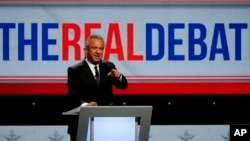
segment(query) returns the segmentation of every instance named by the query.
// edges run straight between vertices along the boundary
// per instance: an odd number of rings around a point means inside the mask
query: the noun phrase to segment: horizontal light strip
[[[142,82],[168,82],[250,82],[250,76],[126,76],[129,82],[133,82],[137,83]],[[67,81],[67,76],[0,76],[0,83],[66,83]]]
[[[127,89],[123,90],[117,89],[114,86],[114,94],[117,95],[242,95],[242,94],[246,95],[250,95],[250,82],[246,83],[243,82],[239,83],[238,82],[232,83],[221,83],[213,82],[215,83],[208,82],[206,83],[129,83]],[[0,95],[68,95],[67,84],[65,83],[24,83],[0,83]]]

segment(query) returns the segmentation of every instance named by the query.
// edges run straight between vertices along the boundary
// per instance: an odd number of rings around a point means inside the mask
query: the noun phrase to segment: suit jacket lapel
[[[84,74],[81,79],[84,79],[86,81],[90,81],[90,83],[96,83],[95,77],[93,75],[90,68],[85,60],[82,62],[82,67],[81,71],[82,71],[86,72],[82,74]]]

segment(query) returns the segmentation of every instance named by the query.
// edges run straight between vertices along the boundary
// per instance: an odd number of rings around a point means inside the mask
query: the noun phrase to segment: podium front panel
[[[94,129],[89,129],[92,130],[94,139],[93,141],[97,141],[99,140],[94,140],[99,137],[95,137],[96,130],[97,130],[97,134],[99,131],[99,135],[102,131],[105,131],[105,127],[101,127],[102,129],[95,129],[95,121],[94,119],[93,123],[89,123],[90,119],[92,118],[97,119],[97,122],[105,122],[103,121],[99,121],[103,118],[110,121],[112,123],[105,123],[106,124],[110,124],[111,128],[111,124],[116,124],[114,123],[124,121],[126,120],[131,122],[130,127],[132,132],[128,132],[128,136],[133,136],[130,138],[136,141],[148,141],[150,127],[152,111],[152,106],[97,106],[95,107],[81,107],[80,109],[78,127],[77,137],[77,141],[88,141],[88,131],[89,127]],[[139,127],[138,134],[137,133],[137,123],[135,119],[140,119],[139,123]],[[114,134],[118,135],[118,133],[113,132],[112,134],[112,131],[110,135],[110,139],[114,137]],[[116,131],[120,131],[125,134],[123,130],[119,129],[124,127],[120,127],[115,130]],[[121,136],[119,140],[120,141],[123,137]],[[107,119],[108,116],[111,119]],[[91,136],[91,132],[89,135]],[[103,138],[102,141],[104,141]],[[113,119],[113,123],[112,122]]]

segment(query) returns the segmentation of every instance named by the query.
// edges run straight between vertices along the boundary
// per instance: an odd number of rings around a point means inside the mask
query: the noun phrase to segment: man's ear
[[[85,46],[84,48],[84,56],[86,59],[88,50]]]

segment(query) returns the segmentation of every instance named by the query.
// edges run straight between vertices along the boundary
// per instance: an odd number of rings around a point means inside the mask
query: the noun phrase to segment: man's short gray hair
[[[90,36],[86,39],[85,45],[87,49],[88,48],[90,43],[90,40],[93,39],[93,38],[102,40],[104,44],[104,40],[102,36],[95,34],[94,34]]]

